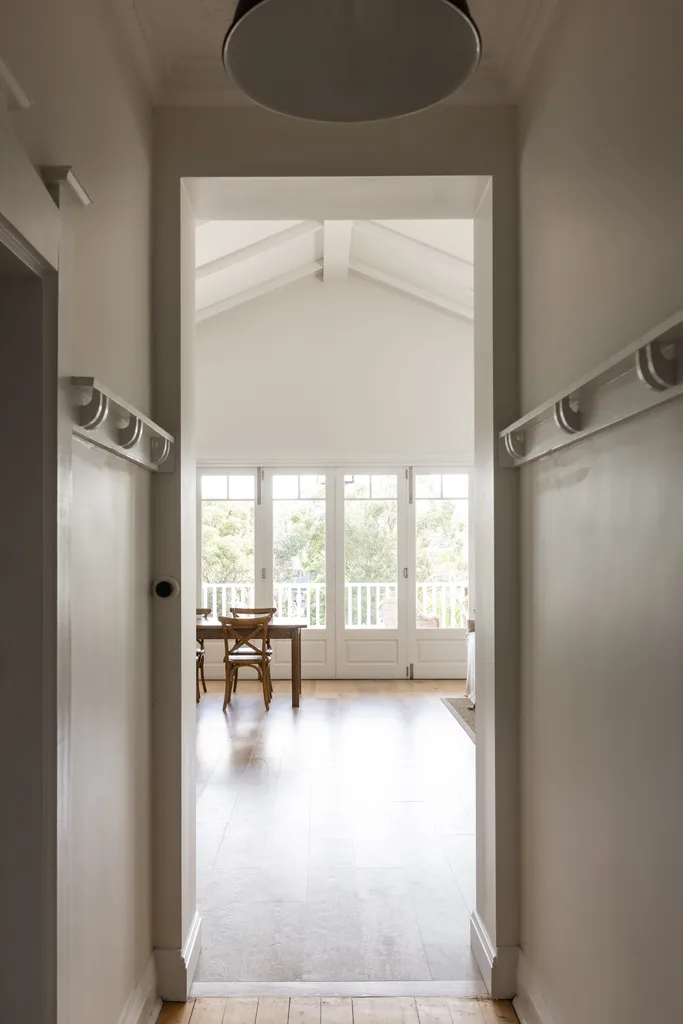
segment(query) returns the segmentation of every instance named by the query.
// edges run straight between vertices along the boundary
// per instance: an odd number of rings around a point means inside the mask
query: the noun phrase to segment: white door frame
[[[3,103],[0,99],[0,151],[3,155],[0,179],[0,245],[25,267],[26,279],[18,290],[12,351],[3,351],[3,376],[0,385],[0,463],[5,484],[21,482],[21,486],[10,488],[13,505],[6,523],[19,566],[4,558],[0,594],[4,634],[3,657],[4,680],[0,746],[7,759],[3,767],[12,787],[3,822],[6,835],[19,837],[28,854],[17,859],[15,842],[7,845],[13,865],[0,864],[4,927],[7,938],[2,1001],[8,1015],[33,1020],[38,1024],[65,1024],[70,1018],[70,964],[68,901],[70,801],[71,608],[69,590],[71,510],[71,421],[68,389],[59,385],[59,368],[66,363],[69,328],[68,280],[71,268],[68,230],[62,231],[62,216],[19,142]],[[3,336],[9,342],[13,327],[3,318]],[[33,594],[27,607],[25,585],[30,580]]]
[[[276,123],[251,111],[231,114],[233,131],[225,131],[225,110],[161,111],[156,132],[154,247],[155,313],[155,413],[178,438],[179,473],[154,480],[154,558],[157,568],[191,581],[191,598],[154,615],[153,648],[156,803],[167,811],[155,821],[155,937],[165,962],[175,958],[177,968],[164,974],[161,995],[182,1000],[188,992],[201,934],[196,915],[194,856],[194,639],[195,545],[194,501],[186,498],[194,489],[194,224],[197,216],[251,219],[270,217],[372,219],[473,216],[475,245],[475,423],[477,624],[477,906],[472,918],[472,947],[490,991],[499,998],[514,996],[519,935],[519,663],[518,486],[516,475],[498,466],[498,431],[519,415],[517,381],[518,144],[515,111],[455,106],[389,124],[354,127],[340,134],[322,126],[283,121]]]

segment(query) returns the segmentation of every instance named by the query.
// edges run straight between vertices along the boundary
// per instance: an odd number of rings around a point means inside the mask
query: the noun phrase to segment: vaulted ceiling
[[[323,285],[333,285],[354,276],[466,321],[473,321],[473,257],[472,222],[457,220],[365,221],[329,220],[321,221],[207,221],[196,228],[196,287],[197,321],[201,321],[309,277],[317,277]]]
[[[130,29],[135,35],[138,52],[146,63],[154,86],[158,103],[172,105],[249,105],[247,101],[231,83],[223,70],[221,56],[222,41],[234,14],[236,0],[117,0]],[[515,101],[558,0],[470,0],[470,6],[483,38],[483,56],[479,69],[470,81],[453,99],[459,103],[494,103]]]

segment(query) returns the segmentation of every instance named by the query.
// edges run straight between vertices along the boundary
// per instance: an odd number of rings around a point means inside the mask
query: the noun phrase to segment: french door
[[[307,626],[302,635],[302,676],[309,678],[329,678],[335,676],[334,621],[335,601],[333,555],[333,497],[334,479],[332,471],[307,469],[303,470],[262,469],[262,498],[263,542],[261,548],[261,578],[268,603],[277,608],[279,617],[305,621]],[[282,641],[274,644],[273,678],[291,678],[291,643]]]
[[[258,469],[199,470],[198,487],[198,528],[199,551],[198,606],[210,608],[214,615],[228,615],[232,606],[277,607],[279,617],[304,621],[308,624],[302,635],[302,675],[309,678],[329,678],[335,675],[334,621],[335,603],[332,550],[334,473],[326,470]],[[273,678],[289,678],[291,673],[291,643],[274,642]],[[210,677],[221,677],[223,651],[218,643],[207,644],[206,669]]]
[[[336,624],[337,678],[406,678],[407,672],[406,596],[408,576],[405,527],[406,509],[405,471],[385,468],[364,469],[338,470],[336,476],[336,509],[337,513],[336,554],[338,610]]]
[[[411,569],[407,608],[409,673],[412,678],[465,678],[467,670],[466,623],[469,612],[470,535],[469,526],[469,476],[468,472],[430,468],[411,468],[408,472],[407,560]]]
[[[277,606],[279,617],[306,621],[302,644],[302,673],[307,678],[463,678],[466,673],[465,627],[469,604],[468,471],[451,469],[378,467],[199,470],[198,493],[200,533],[198,605],[224,615],[235,605]],[[273,676],[287,679],[291,672],[289,643],[275,643]],[[210,677],[222,674],[222,649],[207,649],[206,664]]]

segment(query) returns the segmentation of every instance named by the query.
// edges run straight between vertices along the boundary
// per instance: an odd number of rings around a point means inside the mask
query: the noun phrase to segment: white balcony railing
[[[346,628],[398,628],[398,607],[397,588],[395,584],[375,582],[363,583],[345,583],[344,612]],[[417,584],[417,625],[421,628],[465,628],[467,611],[467,583],[426,582]],[[322,583],[304,584],[274,584],[274,602],[279,617],[306,621],[310,627],[326,626],[326,585]],[[203,584],[203,605],[211,609],[214,615],[228,615],[230,607],[253,606],[255,601],[255,588],[253,584],[221,584]]]

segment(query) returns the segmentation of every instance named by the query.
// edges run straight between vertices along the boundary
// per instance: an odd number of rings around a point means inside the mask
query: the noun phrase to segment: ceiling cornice
[[[115,0],[113,8],[123,29],[131,54],[152,101],[156,102],[163,88],[163,83],[169,72],[164,56],[156,41],[157,37],[146,10],[137,0]]]
[[[559,0],[530,0],[527,6],[508,60],[504,72],[516,97],[520,95],[531,69],[537,53],[559,3]]]

